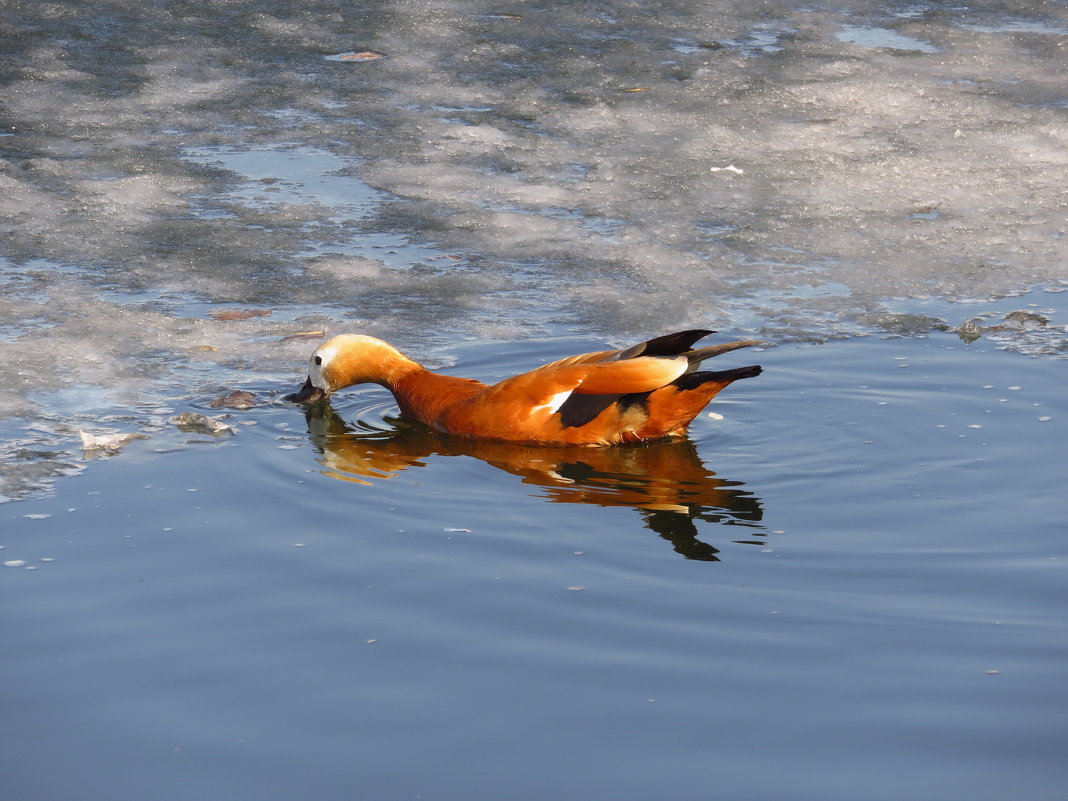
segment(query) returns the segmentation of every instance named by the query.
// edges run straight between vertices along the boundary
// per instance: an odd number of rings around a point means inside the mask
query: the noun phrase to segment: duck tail
[[[710,358],[742,348],[768,344],[760,341],[750,340],[742,340],[738,341],[709,346],[696,349],[690,351],[685,354],[690,364],[690,370],[696,370],[700,363]]]
[[[678,436],[683,434],[689,424],[718,393],[734,381],[759,375],[763,370],[758,364],[721,371],[700,371],[684,374],[663,388],[633,400],[640,400],[646,414],[647,422],[639,433],[645,438],[660,436]]]
[[[685,374],[670,384],[676,387],[681,391],[693,390],[708,384],[718,385],[716,392],[736,380],[758,376],[762,373],[762,367],[757,364],[743,367],[720,371],[699,371]]]

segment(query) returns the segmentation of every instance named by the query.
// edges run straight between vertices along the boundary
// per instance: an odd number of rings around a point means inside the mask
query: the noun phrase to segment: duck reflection
[[[695,521],[751,527],[754,537],[763,537],[761,501],[738,482],[721,479],[703,465],[692,442],[687,439],[632,446],[591,448],[529,446],[456,437],[436,432],[402,418],[384,418],[395,430],[387,431],[361,429],[344,421],[328,403],[319,403],[305,409],[308,431],[328,477],[369,485],[374,480],[392,478],[405,469],[425,466],[425,459],[433,455],[470,456],[521,478],[523,484],[539,488],[539,495],[553,502],[633,507],[642,517],[645,526],[673,545],[674,550],[689,560],[718,561],[719,549],[699,540]],[[735,542],[759,544],[764,540],[744,539]]]

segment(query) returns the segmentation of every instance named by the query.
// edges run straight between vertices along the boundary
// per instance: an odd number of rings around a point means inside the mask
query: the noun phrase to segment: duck
[[[705,360],[738,349],[766,343],[750,339],[695,348],[696,342],[717,332],[704,329],[691,329],[652,338],[627,348],[565,357],[490,385],[473,379],[444,375],[431,371],[382,340],[362,334],[340,334],[319,345],[310,356],[308,380],[284,400],[312,405],[347,387],[367,383],[380,384],[392,393],[402,414],[434,430],[461,437],[537,445],[610,446],[684,437],[690,423],[721,390],[736,380],[758,376],[763,369],[758,365],[715,371],[701,369]]]

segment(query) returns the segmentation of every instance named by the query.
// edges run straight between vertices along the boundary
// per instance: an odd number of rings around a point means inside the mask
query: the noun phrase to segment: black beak
[[[321,389],[313,385],[309,377],[297,392],[284,397],[283,400],[300,403],[310,404],[321,400],[326,397],[326,393]]]

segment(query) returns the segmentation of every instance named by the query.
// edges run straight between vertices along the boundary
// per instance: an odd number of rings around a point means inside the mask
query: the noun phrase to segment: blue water
[[[4,557],[35,566],[3,570],[6,798],[211,798],[672,798],[835,799],[1059,797],[1066,777],[1061,753],[1065,692],[1063,392],[1053,390],[1061,365],[976,348],[944,335],[928,340],[865,340],[764,351],[765,375],[733,386],[712,406],[724,419],[699,418],[690,442],[662,446],[661,473],[704,467],[655,498],[677,504],[654,521],[636,484],[649,473],[627,474],[626,456],[598,470],[595,456],[534,449],[517,475],[515,454],[408,434],[379,390],[337,396],[342,429],[315,420],[309,436],[301,410],[278,402],[234,414],[256,423],[223,440],[169,433],[138,443],[59,485],[54,498],[4,506]],[[385,479],[350,469],[381,444],[403,466]],[[533,363],[589,343],[568,339],[534,346]],[[487,344],[468,349],[485,365],[497,348]]]

